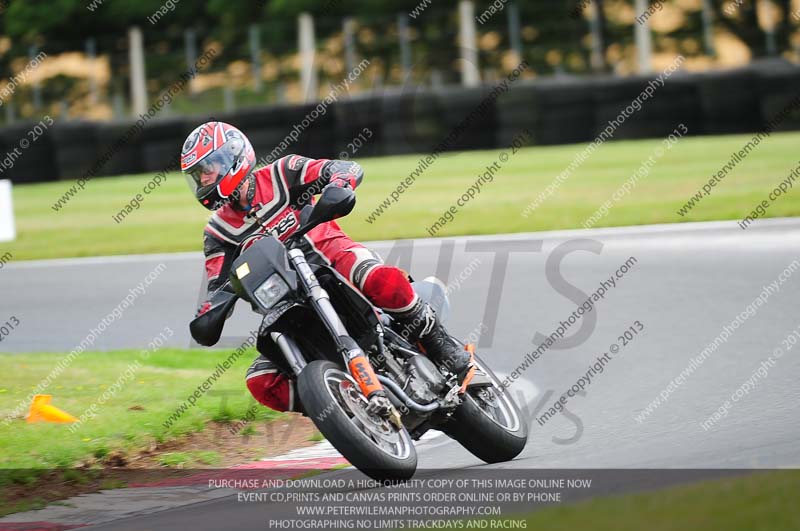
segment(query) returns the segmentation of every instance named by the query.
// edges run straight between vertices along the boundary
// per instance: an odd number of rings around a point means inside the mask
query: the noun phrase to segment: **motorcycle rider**
[[[196,198],[204,207],[214,211],[204,231],[204,252],[209,296],[225,284],[238,244],[254,233],[269,233],[283,241],[299,227],[299,211],[327,186],[355,189],[363,180],[363,170],[357,163],[339,160],[315,159],[297,155],[288,155],[254,171],[256,159],[252,144],[239,129],[227,123],[212,121],[198,126],[184,141],[181,156],[181,167]],[[350,239],[333,220],[315,227],[302,238],[301,247],[310,263],[330,264],[366,296],[368,300],[392,316],[400,326],[401,333],[412,343],[416,342],[433,361],[449,368],[463,379],[471,366],[471,356],[449,336],[431,308],[416,295],[405,273],[398,268],[383,264],[379,256],[364,246]],[[246,382],[249,392],[261,403],[277,411],[300,411],[300,406],[295,399],[294,383],[262,352],[247,370]],[[197,316],[208,310],[210,303],[206,302],[199,308]]]

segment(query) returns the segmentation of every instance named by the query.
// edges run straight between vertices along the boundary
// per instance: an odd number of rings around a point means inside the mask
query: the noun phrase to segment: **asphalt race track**
[[[516,461],[492,466],[504,468],[768,468],[799,466],[800,346],[791,348],[785,339],[800,326],[797,304],[800,293],[800,221],[783,219],[757,222],[744,232],[733,222],[722,222],[376,243],[372,246],[390,263],[398,263],[418,279],[435,273],[450,283],[451,295],[450,331],[457,336],[480,335],[478,351],[503,378],[513,372],[535,345],[532,341],[537,332],[548,335],[627,261],[628,269],[589,311],[566,330],[568,344],[548,350],[510,386],[530,421],[529,445]],[[166,326],[175,332],[170,345],[184,348],[191,345],[186,324],[199,301],[202,266],[200,254],[10,263],[0,272],[1,314],[16,315],[22,325],[0,345],[0,352],[43,351],[69,352],[161,262],[167,266],[136,302],[98,336],[91,350],[142,348]],[[230,497],[96,528],[137,529],[181,528],[216,529],[235,518],[239,528],[263,525],[263,506],[243,506]],[[443,436],[425,445],[419,460],[419,468],[489,467]],[[558,414],[541,424],[536,420],[614,344],[618,350],[578,396],[568,398],[566,414]],[[259,320],[241,305],[225,331],[225,345],[236,345]],[[724,335],[707,355],[647,416],[636,419],[705,348]],[[744,386],[725,416],[705,429],[700,425]],[[629,341],[619,338],[632,327],[637,331]]]

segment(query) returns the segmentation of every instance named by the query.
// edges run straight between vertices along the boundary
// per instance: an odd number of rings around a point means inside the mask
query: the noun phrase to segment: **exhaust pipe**
[[[377,377],[380,382],[400,399],[409,408],[424,413],[428,413],[439,408],[439,404],[435,402],[427,404],[420,404],[411,398],[392,380],[385,376],[378,374]]]

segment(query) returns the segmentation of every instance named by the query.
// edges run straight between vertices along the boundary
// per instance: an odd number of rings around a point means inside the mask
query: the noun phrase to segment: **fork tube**
[[[318,309],[324,323],[337,343],[341,343],[339,337],[349,335],[338,315],[330,302],[327,292],[320,285],[316,277],[313,273],[303,253],[300,249],[291,249],[288,254],[290,259],[293,263],[299,275],[300,280],[314,305]]]
[[[305,360],[302,355],[297,346],[291,338],[279,332],[272,332],[271,337],[281,350],[295,375],[299,375],[306,364]]]
[[[288,255],[298,273],[300,280],[326,327],[330,332],[342,355],[345,365],[353,378],[358,382],[363,394],[368,397],[379,392],[385,392],[367,357],[355,340],[351,338],[330,301],[328,294],[320,285],[317,278],[313,273],[301,249],[290,249]]]

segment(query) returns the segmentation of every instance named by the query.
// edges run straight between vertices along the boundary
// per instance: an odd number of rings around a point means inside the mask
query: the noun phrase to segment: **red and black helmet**
[[[202,205],[210,210],[216,210],[231,200],[242,183],[254,168],[256,162],[255,153],[249,139],[238,129],[228,123],[214,121],[201,124],[189,135],[183,145],[181,156],[181,169],[187,178],[190,188]]]

